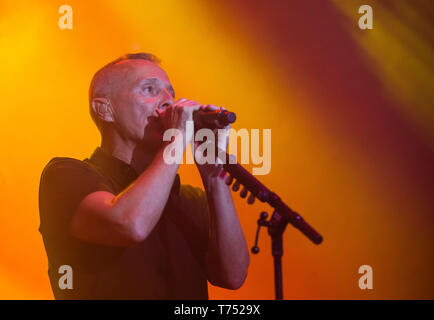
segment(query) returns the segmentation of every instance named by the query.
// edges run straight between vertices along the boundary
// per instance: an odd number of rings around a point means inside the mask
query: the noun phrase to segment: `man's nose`
[[[160,105],[161,110],[162,109],[166,109],[169,105],[170,107],[171,103],[167,101],[163,103]]]
[[[172,104],[173,104],[174,100],[173,96],[171,95],[167,89],[164,89],[163,92],[163,98],[161,103],[160,104],[160,108],[165,109]]]

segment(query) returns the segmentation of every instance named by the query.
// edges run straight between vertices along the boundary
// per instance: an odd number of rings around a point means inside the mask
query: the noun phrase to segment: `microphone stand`
[[[226,160],[223,165],[224,170],[229,173],[228,185],[232,184],[234,178],[236,180],[232,187],[232,191],[237,191],[243,185],[240,195],[244,199],[247,195],[247,191],[251,192],[248,202],[251,205],[256,197],[262,202],[267,202],[274,210],[271,218],[267,221],[268,213],[262,212],[258,221],[258,226],[255,239],[255,244],[252,248],[252,253],[256,254],[259,252],[258,243],[259,232],[261,226],[267,227],[271,239],[272,249],[272,253],[274,262],[275,294],[276,300],[283,300],[282,271],[283,239],[284,232],[288,223],[299,230],[315,244],[320,244],[324,238],[297,213],[288,207],[281,199],[278,195],[271,191],[230,156],[225,152]],[[219,154],[223,155],[224,150]]]

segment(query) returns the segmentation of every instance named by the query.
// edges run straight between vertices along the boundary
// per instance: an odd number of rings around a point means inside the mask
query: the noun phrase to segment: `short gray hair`
[[[100,94],[97,84],[103,77],[113,66],[122,61],[129,60],[143,60],[150,61],[156,64],[160,64],[161,61],[154,55],[150,53],[145,53],[142,52],[138,53],[128,53],[107,64],[97,71],[94,75],[91,82],[89,89],[89,102],[90,114],[92,119],[100,130],[100,122],[98,117],[95,113],[92,106],[92,101],[94,97]]]

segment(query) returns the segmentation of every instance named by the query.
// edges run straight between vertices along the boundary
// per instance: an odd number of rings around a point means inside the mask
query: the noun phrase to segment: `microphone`
[[[198,110],[193,112],[193,116],[194,124],[201,128],[223,128],[230,124],[235,122],[236,118],[236,114],[232,112],[225,110],[216,110],[212,111],[202,110]]]

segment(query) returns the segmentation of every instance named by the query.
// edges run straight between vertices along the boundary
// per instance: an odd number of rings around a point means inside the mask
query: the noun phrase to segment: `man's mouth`
[[[164,132],[163,131],[163,125],[160,118],[156,115],[153,114],[153,115],[147,117],[148,122],[148,126],[153,132],[154,130],[160,133]]]
[[[148,116],[147,119],[149,123],[159,121],[159,117],[155,115],[150,115],[152,116]]]

